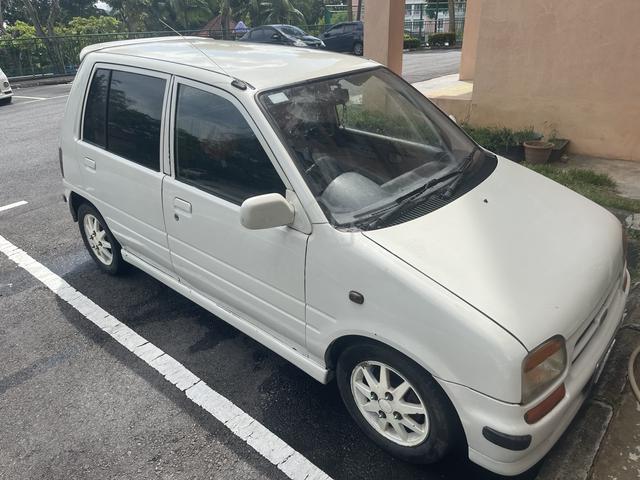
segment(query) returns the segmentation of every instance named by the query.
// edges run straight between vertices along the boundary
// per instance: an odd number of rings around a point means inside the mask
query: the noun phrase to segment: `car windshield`
[[[279,27],[281,31],[288,35],[293,36],[298,38],[302,37],[306,35],[306,33],[299,28],[294,26],[292,26],[284,25]]]
[[[261,93],[259,100],[268,113],[312,192],[332,223],[341,227],[357,226],[362,219],[397,203],[409,194],[431,182],[440,186],[447,184],[436,180],[452,177],[477,150],[475,144],[444,114],[404,81],[383,67],[286,87]]]

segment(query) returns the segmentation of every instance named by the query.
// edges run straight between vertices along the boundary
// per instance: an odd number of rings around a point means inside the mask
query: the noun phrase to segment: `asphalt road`
[[[0,473],[0,478],[94,479],[101,478],[286,478],[284,474],[210,415],[189,401],[181,392],[22,269],[0,254]],[[0,107],[0,207],[25,199],[28,204],[0,212],[0,235],[35,258],[111,314],[182,363],[212,387],[273,432],[334,479],[488,479],[496,477],[468,462],[463,454],[455,454],[436,466],[415,466],[393,459],[366,439],[348,415],[339,398],[335,384],[323,386],[298,369],[201,308],[138,270],[118,279],[101,273],[85,251],[77,228],[61,198],[61,184],[57,156],[57,138],[69,85],[57,85],[17,90],[13,104]],[[534,471],[522,478],[533,478]]]
[[[440,50],[411,52],[403,54],[403,77],[411,83],[427,80],[441,76],[453,74],[458,72],[461,58],[461,50],[456,49],[450,50]]]

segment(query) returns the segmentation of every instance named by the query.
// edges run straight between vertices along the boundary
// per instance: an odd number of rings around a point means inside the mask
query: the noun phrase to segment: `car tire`
[[[363,54],[363,46],[362,42],[356,42],[353,47],[353,54],[357,56],[362,56]]]
[[[0,101],[0,105],[7,105],[11,103],[13,97],[8,97],[1,100]]]
[[[88,203],[82,203],[78,209],[78,223],[83,241],[92,258],[101,270],[111,275],[118,275],[126,270],[126,264],[122,258],[121,253],[121,247],[109,229],[104,219],[95,207]]]
[[[386,346],[372,342],[353,345],[344,350],[339,357],[336,370],[336,379],[341,396],[350,414],[366,435],[380,447],[396,457],[412,463],[428,464],[439,461],[459,443],[461,428],[459,420],[454,408],[447,396],[432,376],[409,358]],[[384,382],[379,382],[383,365],[388,373],[386,392]],[[375,381],[378,374],[378,385]]]

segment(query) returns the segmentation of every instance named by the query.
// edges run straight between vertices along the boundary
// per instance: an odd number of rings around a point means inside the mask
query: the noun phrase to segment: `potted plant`
[[[539,140],[531,140],[523,142],[525,153],[525,162],[533,164],[542,164],[547,163],[551,154],[554,145],[552,142]]]
[[[551,162],[556,162],[560,161],[563,155],[567,149],[569,143],[569,139],[557,138],[557,130],[554,128],[551,133],[549,141],[554,144],[549,160]]]

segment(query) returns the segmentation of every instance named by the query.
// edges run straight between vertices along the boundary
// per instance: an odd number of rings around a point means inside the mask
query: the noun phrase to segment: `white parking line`
[[[18,95],[14,95],[13,98],[27,99],[34,100],[44,100],[48,98],[49,97],[38,97],[28,96]]]
[[[281,439],[229,400],[215,391],[180,363],[111,315],[56,274],[0,235],[0,251],[9,259],[25,270],[92,322],[130,351],[164,376],[166,380],[173,384],[193,402],[208,412],[260,454],[293,480],[331,480],[329,476]]]
[[[27,204],[29,202],[22,200],[24,201],[20,201],[10,204],[0,207],[0,212],[4,211],[20,206]]]

